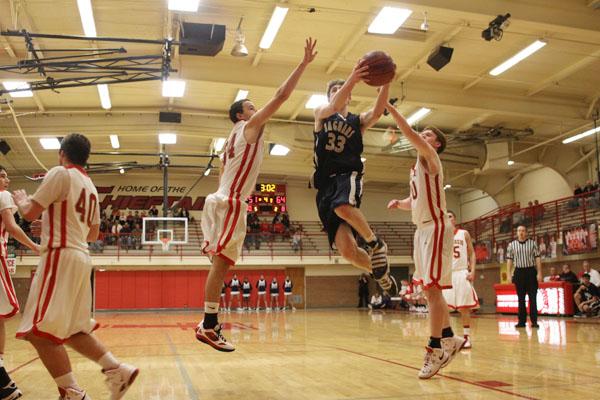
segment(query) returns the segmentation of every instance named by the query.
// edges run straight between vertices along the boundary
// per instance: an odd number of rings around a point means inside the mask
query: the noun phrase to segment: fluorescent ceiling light
[[[510,166],[514,165],[515,162],[512,160],[508,160],[507,163],[508,166]]]
[[[39,140],[42,147],[46,150],[56,150],[60,149],[60,143],[58,139],[59,138],[53,137],[51,138],[40,138]]]
[[[598,128],[593,128],[589,130],[570,137],[563,140],[562,142],[563,144],[567,144],[581,139],[588,136],[592,135],[592,134],[600,132],[600,127],[596,127]]]
[[[120,174],[124,174],[125,172],[126,171],[122,168],[119,169]]]
[[[177,135],[174,133],[159,133],[159,143],[162,144],[176,144],[177,140]]]
[[[379,13],[371,23],[368,28],[368,33],[383,34],[394,34],[404,23],[412,13],[412,10],[393,7],[383,7]]]
[[[265,31],[259,44],[260,49],[266,49],[270,48],[286,16],[289,9],[285,7],[281,7],[277,6],[274,11],[272,15],[268,25]]]
[[[214,140],[213,147],[215,152],[221,152],[223,148],[226,141],[226,139],[224,138],[217,138]]]
[[[452,185],[451,184],[447,184],[444,186],[444,190],[446,190],[452,188]]]
[[[96,37],[97,35],[93,13],[92,5],[90,0],[77,0],[77,3],[85,36],[88,37]]]
[[[108,85],[104,84],[98,84],[97,87],[100,98],[102,108],[108,110],[112,108],[108,87]]]
[[[110,139],[111,145],[113,149],[117,149],[121,147],[120,146],[119,139],[117,135],[110,135]]]
[[[204,175],[204,176],[208,176],[210,174],[211,170],[211,168],[209,168],[205,170]]]
[[[489,73],[490,75],[495,76],[499,75],[512,67],[539,50],[547,44],[545,41],[537,40],[536,41],[515,55],[493,69]]]
[[[239,89],[238,91],[235,99],[234,102],[236,102],[240,100],[248,98],[249,91],[247,90]]]
[[[162,92],[162,97],[183,97],[185,91],[186,83],[184,80],[167,80],[163,81]]]
[[[9,91],[19,89],[30,89],[29,83],[22,81],[3,81],[3,85],[5,89]],[[33,92],[30,90],[21,90],[23,91],[12,92],[8,93],[14,98],[25,97],[33,97]]]
[[[285,156],[289,153],[290,149],[287,147],[282,145],[276,144],[272,144],[271,147],[270,151],[270,155],[275,156]]]
[[[172,11],[197,12],[198,11],[199,5],[200,0],[168,0],[168,9]]]
[[[322,105],[328,104],[328,99],[326,95],[324,94],[313,94],[306,103],[305,106],[308,109],[314,109]]]
[[[415,124],[422,119],[431,112],[431,109],[423,107],[417,111],[407,118],[407,123],[411,126]]]

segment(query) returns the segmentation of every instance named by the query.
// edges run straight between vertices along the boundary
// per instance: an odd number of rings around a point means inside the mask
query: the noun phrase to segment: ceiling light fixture
[[[271,145],[270,143],[270,155],[275,156],[285,156],[289,153],[290,149],[288,147],[281,145],[272,143]]]
[[[277,6],[275,8],[268,25],[265,31],[259,44],[260,49],[269,49],[271,46],[280,28],[284,21],[286,16],[289,9],[285,7],[281,7]]]
[[[98,84],[97,87],[101,103],[102,108],[108,110],[112,108],[112,106],[109,93],[108,86],[107,84]]]
[[[565,139],[561,142],[564,144],[572,143],[573,142],[600,132],[600,127],[597,127],[575,135]]]
[[[234,48],[232,48],[231,55],[237,57],[246,57],[249,53],[247,48],[245,45],[245,36],[242,31],[241,28],[243,17],[240,20],[236,31]]]
[[[536,40],[536,41],[515,55],[493,69],[489,73],[490,75],[495,76],[499,75],[533,54],[545,46],[547,42],[540,40]]]
[[[168,0],[168,9],[172,11],[194,12],[198,12],[199,4],[200,0]]]
[[[412,126],[418,122],[431,112],[431,109],[423,107],[417,111],[407,118],[407,123],[411,126]]]
[[[97,33],[94,19],[92,5],[90,0],[77,0],[77,3],[79,11],[83,29],[86,37],[96,37]]]
[[[182,80],[164,80],[162,86],[162,97],[183,97],[185,91],[186,85],[186,81]]]
[[[305,103],[305,108],[310,109],[314,109],[322,105],[328,104],[328,100],[327,95],[323,94],[312,94],[306,104]]]
[[[124,174],[125,172],[124,168],[120,168],[119,170],[120,174]]]
[[[3,85],[6,90],[8,90],[10,95],[14,98],[18,98],[33,97],[33,93],[30,89],[29,83],[22,81],[3,81]],[[17,89],[19,91],[13,91]]]
[[[236,102],[243,99],[247,99],[248,97],[249,91],[247,90],[239,89],[235,98],[234,102]]]
[[[204,175],[205,176],[206,176],[210,175],[211,171],[211,168],[209,168],[205,170]]]
[[[111,145],[113,149],[119,149],[120,147],[119,139],[118,136],[113,134],[114,135],[110,135],[110,139]]]
[[[368,27],[368,32],[376,34],[394,34],[404,23],[412,13],[412,10],[394,7],[383,7],[375,18]]]
[[[214,151],[218,153],[221,152],[225,144],[226,140],[225,138],[216,138],[215,140],[214,138],[213,147]]]
[[[516,163],[512,160],[508,160],[507,163],[508,166],[511,166],[515,164]]]
[[[40,138],[39,140],[41,145],[43,149],[48,150],[57,150],[61,148],[60,141],[55,137],[51,137],[47,138]]]
[[[174,133],[159,133],[159,143],[162,144],[176,144],[177,140],[177,135]]]
[[[452,188],[452,185],[451,184],[447,184],[444,186],[444,190],[446,190]]]

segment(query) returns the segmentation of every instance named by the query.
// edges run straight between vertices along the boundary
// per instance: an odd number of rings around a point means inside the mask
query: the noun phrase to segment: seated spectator
[[[134,216],[132,211],[129,211],[127,216],[126,218],[126,222],[130,224],[132,224],[134,221]]]
[[[568,206],[571,210],[572,209],[578,208],[580,205],[580,201],[578,197],[580,197],[583,193],[583,189],[581,188],[579,184],[575,184],[574,187],[574,191],[573,193],[576,197],[570,200],[569,199]]]
[[[132,247],[132,239],[131,234],[132,230],[130,225],[127,221],[123,226],[120,232],[120,240],[121,248],[125,248],[123,249],[128,250]]]
[[[511,232],[512,228],[512,220],[511,216],[506,216],[506,218],[502,220],[499,230],[500,233],[507,233]]]
[[[575,285],[579,285],[579,280],[576,275],[576,274],[571,271],[570,266],[569,264],[564,264],[562,267],[562,272],[559,276],[561,281],[563,281],[571,283]]]
[[[134,250],[137,249],[142,249],[142,243],[141,239],[142,235],[142,231],[141,227],[139,223],[135,223],[130,235],[131,239],[131,245]]]
[[[574,296],[575,301],[578,308],[581,313],[587,316],[591,316],[600,314],[600,291],[594,284],[590,282],[590,275],[586,273],[582,277],[582,285],[579,287]]]
[[[587,180],[586,184],[582,190],[582,192],[586,194],[586,197],[591,196],[593,191],[595,190],[595,187],[591,180]]]
[[[111,240],[111,244],[115,244],[118,239],[120,234],[123,227],[123,226],[118,219],[113,222],[113,224],[111,230],[111,236],[112,236]]]
[[[529,200],[527,208],[524,211],[524,216],[521,222],[525,225],[527,225],[531,224],[534,219],[534,211],[533,202]]]
[[[385,306],[382,295],[378,290],[371,298],[369,305],[368,304],[369,309],[381,309],[385,307]]]
[[[587,260],[582,262],[582,271],[578,274],[577,275],[580,280],[583,276],[586,273],[590,275],[590,279],[591,283],[595,285],[596,287],[600,287],[600,273],[596,270],[592,268],[591,268],[590,264]]]
[[[557,270],[556,267],[552,266],[550,269],[550,273],[549,275],[544,277],[543,281],[546,282],[551,282],[560,281],[560,275],[557,274]]]
[[[289,238],[290,234],[290,225],[291,225],[288,213],[286,212],[285,211],[282,215],[281,222],[283,225],[285,229],[284,230],[284,235]]]
[[[533,211],[534,217],[536,221],[541,221],[544,217],[545,211],[545,207],[541,204],[540,204],[538,200],[534,200],[533,207]]]
[[[302,243],[302,236],[299,230],[296,230],[293,235],[292,239],[291,246],[295,254],[297,252],[301,249]]]

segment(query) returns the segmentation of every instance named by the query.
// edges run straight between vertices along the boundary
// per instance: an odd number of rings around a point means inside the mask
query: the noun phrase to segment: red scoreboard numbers
[[[248,207],[248,212],[256,211],[260,214],[270,214],[274,215],[278,212],[283,212],[287,211],[286,198],[286,184],[264,183],[257,183],[256,185],[255,192],[247,199]]]

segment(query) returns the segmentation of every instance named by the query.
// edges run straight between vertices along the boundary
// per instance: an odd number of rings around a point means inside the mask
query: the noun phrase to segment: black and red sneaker
[[[224,337],[221,333],[222,328],[220,324],[216,325],[213,329],[205,329],[203,326],[203,322],[200,322],[196,329],[196,338],[200,341],[209,345],[215,349],[219,351],[226,352],[231,352],[235,350],[235,348],[232,344],[228,343]]]

